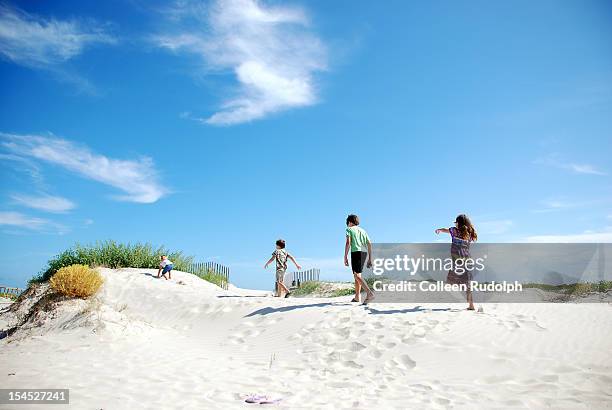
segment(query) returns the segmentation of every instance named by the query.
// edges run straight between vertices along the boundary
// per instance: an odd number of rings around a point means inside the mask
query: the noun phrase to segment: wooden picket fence
[[[220,264],[216,262],[196,262],[189,265],[189,273],[195,274],[202,273],[208,271],[213,272],[223,277],[224,279],[221,285],[222,289],[228,290],[230,272],[230,268],[224,265]]]
[[[0,294],[11,294],[17,296],[19,296],[23,291],[23,289],[15,287],[1,286],[0,287]]]
[[[320,269],[316,268],[312,268],[307,270],[295,272],[288,273],[285,277],[284,282],[287,287],[300,287],[301,284],[308,281],[320,281]]]

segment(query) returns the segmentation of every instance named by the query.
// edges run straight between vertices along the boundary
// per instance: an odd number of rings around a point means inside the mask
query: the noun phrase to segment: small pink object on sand
[[[278,398],[273,399],[269,397],[268,396],[255,394],[256,395],[251,395],[246,398],[245,401],[246,403],[257,404],[274,404],[280,402],[281,400],[282,399]]]

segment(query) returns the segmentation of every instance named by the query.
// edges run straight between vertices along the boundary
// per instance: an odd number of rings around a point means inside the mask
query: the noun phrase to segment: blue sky
[[[104,2],[11,2],[0,5],[0,134],[0,239],[4,253],[0,283],[20,286],[43,267],[48,258],[77,242],[86,243],[104,239],[159,244],[232,267],[232,281],[244,287],[271,288],[272,272],[261,269],[279,237],[286,239],[290,250],[305,267],[320,267],[329,279],[351,279],[341,262],[346,214],[356,212],[375,242],[434,242],[434,228],[450,225],[459,212],[470,214],[484,242],[612,241],[612,7],[607,1],[427,2],[367,2],[363,1],[255,2],[251,0],[152,2],[135,0]]]

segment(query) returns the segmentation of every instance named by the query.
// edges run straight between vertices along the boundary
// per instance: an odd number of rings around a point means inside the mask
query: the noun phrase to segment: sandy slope
[[[367,308],[348,303],[349,297],[330,299],[273,299],[263,292],[232,289],[227,293],[186,273],[175,272],[172,282],[151,278],[152,271],[130,269],[117,271],[103,270],[106,282],[99,296],[94,300],[64,302],[53,318],[48,316],[40,326],[21,331],[11,338],[0,341],[0,385],[4,388],[70,388],[72,409],[138,409],[143,408],[218,409],[259,407],[242,402],[248,393],[266,393],[284,398],[277,408],[357,409],[504,408],[604,409],[612,407],[612,307],[608,304],[512,304],[484,305],[484,314],[461,310],[465,306],[431,305],[426,306],[374,304]]]

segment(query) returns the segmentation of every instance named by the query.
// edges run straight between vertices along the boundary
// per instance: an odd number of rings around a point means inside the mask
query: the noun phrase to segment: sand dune
[[[463,305],[371,304],[368,308],[349,303],[351,297],[283,299],[270,298],[269,293],[233,288],[226,292],[187,273],[174,272],[172,282],[153,278],[153,270],[102,270],[106,282],[99,295],[90,301],[69,301],[0,343],[0,383],[3,388],[70,388],[70,408],[85,409],[220,409],[258,407],[243,401],[250,392],[283,398],[274,408],[359,409],[532,408],[603,409],[612,407],[612,337],[612,313],[611,304],[486,304],[483,313],[466,312]],[[10,314],[3,314],[4,323],[17,319]]]

